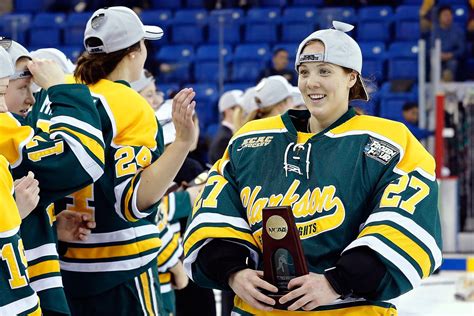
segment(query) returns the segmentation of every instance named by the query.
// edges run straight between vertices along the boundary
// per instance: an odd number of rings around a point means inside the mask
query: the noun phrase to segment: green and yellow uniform
[[[181,191],[171,193],[163,198],[159,207],[158,218],[158,228],[160,232],[160,237],[162,244],[158,254],[158,268],[161,292],[163,303],[163,315],[176,315],[175,296],[171,285],[172,273],[168,270],[177,264],[183,253],[183,248],[181,242],[181,229],[179,219],[189,216],[191,212],[191,205],[189,193],[185,191]]]
[[[213,287],[221,286],[203,274],[197,259],[203,246],[215,239],[225,239],[248,248],[257,268],[262,269],[262,209],[267,206],[291,206],[310,272],[323,274],[326,269],[333,267],[343,252],[360,247],[368,247],[376,254],[387,269],[373,300],[347,298],[316,309],[303,315],[396,315],[396,308],[391,300],[414,288],[441,264],[441,235],[437,205],[438,193],[434,160],[402,123],[369,116],[356,116],[352,107],[345,114],[325,130],[317,134],[301,133],[294,125],[305,126],[311,114],[307,111],[290,111],[280,116],[250,122],[234,135],[223,157],[213,167],[201,196],[196,200],[192,218],[184,235],[185,268],[194,281],[202,286]],[[298,313],[285,311],[266,313],[255,310],[237,296],[234,302],[236,315],[292,315]]]
[[[9,166],[8,162],[4,156],[0,155],[0,257],[0,274],[1,278],[0,287],[0,315],[41,315],[38,296],[32,288],[29,283],[28,275],[26,270],[27,264],[24,252],[22,240],[19,234],[21,219],[14,199],[12,195],[13,191],[13,180],[9,170]]]
[[[133,304],[146,314],[157,314],[157,296],[159,291],[156,260],[161,243],[155,220],[158,203],[145,210],[139,210],[136,203],[142,170],[159,157],[163,150],[163,140],[158,123],[152,110],[144,99],[125,83],[102,80],[89,87],[100,116],[102,131],[105,144],[105,166],[104,175],[96,182],[74,193],[55,203],[55,209],[59,211],[65,209],[92,214],[97,225],[87,241],[65,244],[67,249],[60,257],[64,286],[74,314],[74,305],[82,308],[76,312],[85,314],[93,312],[92,302],[100,303],[101,295],[115,291],[116,287],[124,284],[135,287],[137,304]],[[36,122],[46,122],[50,119],[48,107],[43,107],[37,115]],[[125,305],[125,301],[132,299],[129,295],[108,308],[118,308]],[[88,310],[82,309],[83,305],[92,309]],[[130,310],[131,315],[136,311]]]
[[[27,174],[28,171],[33,171],[40,187],[40,202],[37,208],[24,219],[20,229],[24,244],[31,286],[40,295],[42,309],[64,314],[70,313],[64,292],[60,271],[55,232],[51,227],[55,218],[50,203],[86,186],[101,177],[104,167],[104,143],[102,135],[99,115],[89,91],[85,85],[73,84],[65,84],[52,87],[36,96],[38,101],[33,108],[33,114],[42,103],[47,103],[51,119],[45,129],[37,129],[35,125],[29,127],[29,121],[8,113],[0,113],[0,153],[6,156],[12,166],[13,177],[17,179]]]

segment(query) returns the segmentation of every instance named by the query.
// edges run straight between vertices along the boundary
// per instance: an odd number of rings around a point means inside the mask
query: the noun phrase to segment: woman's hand
[[[33,80],[37,85],[46,90],[52,86],[65,83],[65,75],[63,71],[60,66],[51,60],[45,59],[34,59],[28,62],[27,66],[33,77]]]
[[[278,292],[277,288],[263,279],[263,271],[253,270],[247,268],[234,273],[229,278],[229,285],[236,294],[248,304],[257,309],[267,311],[271,311],[274,309],[270,306],[275,305],[275,301],[271,298],[263,294],[260,289],[266,290],[272,292]]]
[[[184,269],[183,265],[181,261],[177,261],[179,262],[174,266],[169,269],[173,276],[171,281],[172,283],[172,288],[178,290],[185,288],[188,284],[189,283],[189,279]]]
[[[26,218],[35,208],[39,202],[39,191],[40,193],[39,182],[34,177],[34,173],[30,171],[27,176],[23,177],[20,179],[14,181],[15,199],[20,215],[21,219]]]
[[[58,239],[65,242],[70,242],[85,241],[91,233],[91,229],[96,228],[96,222],[92,218],[91,214],[82,213],[68,210],[64,210],[56,216],[56,224]]]
[[[312,310],[321,305],[325,305],[331,303],[340,297],[340,295],[336,293],[327,280],[324,275],[320,274],[310,273],[309,274],[292,279],[288,285],[288,289],[292,290],[291,292],[280,298],[279,302],[283,304],[290,301],[297,299],[293,304],[288,307],[288,310],[293,311],[297,310],[301,308],[306,311]]]
[[[195,141],[196,137],[196,129],[195,124],[193,120],[193,114],[196,103],[193,99],[195,96],[195,92],[190,88],[186,88],[179,91],[173,99],[172,110],[172,116],[173,122],[175,126],[176,132],[176,137],[175,142],[180,142],[185,143],[190,148]]]

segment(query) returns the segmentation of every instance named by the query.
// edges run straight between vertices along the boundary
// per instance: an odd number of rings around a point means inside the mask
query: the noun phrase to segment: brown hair
[[[251,112],[245,119],[245,123],[255,120],[270,117],[271,112],[277,107],[282,104],[289,101],[288,100],[289,96],[281,101],[273,105],[265,107],[261,107]],[[258,106],[262,102],[258,99],[260,98],[255,97],[255,100]]]
[[[362,85],[362,81],[365,80],[363,81],[367,80],[363,78],[358,74],[357,73],[358,78],[355,84],[350,88],[349,95],[349,102],[350,100],[359,99],[363,99],[364,93],[364,89]],[[348,74],[349,74],[355,71],[351,69],[346,67],[342,67],[344,71]]]
[[[107,77],[117,66],[126,55],[133,51],[140,51],[140,42],[138,42],[129,47],[115,52],[107,53],[89,54],[88,52],[84,52],[79,58],[74,73],[74,77],[78,80],[88,85],[97,83],[98,81]],[[92,37],[87,40],[87,45],[93,47],[103,45],[99,38]]]

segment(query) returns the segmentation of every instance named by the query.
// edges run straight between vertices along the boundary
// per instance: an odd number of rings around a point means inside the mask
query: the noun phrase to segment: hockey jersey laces
[[[285,151],[284,162],[284,164],[285,176],[288,177],[288,172],[294,172],[300,175],[303,175],[299,166],[295,164],[288,163],[288,159],[289,155],[296,151],[298,154],[301,150],[305,150],[305,145],[307,144],[300,144],[292,142],[287,146],[287,147]],[[307,143],[308,146],[306,154],[306,171],[306,179],[308,179],[309,181],[309,178],[310,158],[309,160],[311,149],[311,144]],[[300,160],[300,157],[296,155],[296,156],[291,155],[291,159],[298,161]],[[292,149],[291,151],[290,153],[290,149]]]

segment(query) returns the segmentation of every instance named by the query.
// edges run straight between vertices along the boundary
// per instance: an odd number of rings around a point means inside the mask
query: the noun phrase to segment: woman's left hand
[[[309,274],[292,279],[288,284],[288,288],[293,290],[284,296],[280,298],[279,302],[283,304],[291,300],[297,299],[293,304],[288,307],[288,310],[294,311],[301,308],[306,311],[312,310],[319,306],[331,303],[340,297],[340,295],[336,293],[327,280],[324,275],[320,274],[310,273]]]
[[[96,227],[96,222],[92,218],[91,214],[82,213],[68,210],[64,210],[56,216],[56,224],[58,239],[65,242],[71,242],[86,241],[91,233],[91,230]]]

